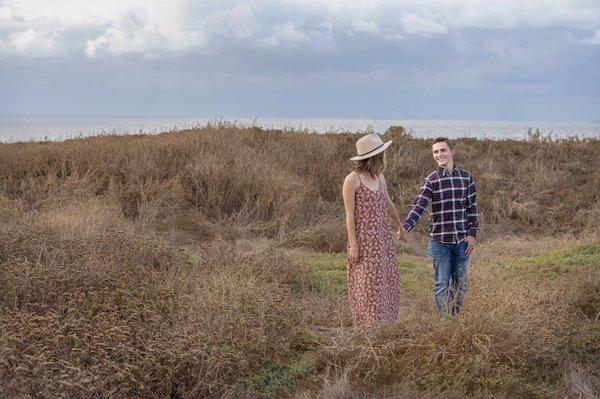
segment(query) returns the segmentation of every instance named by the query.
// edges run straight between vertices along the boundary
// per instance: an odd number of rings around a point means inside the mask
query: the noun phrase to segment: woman
[[[354,325],[368,327],[376,325],[393,323],[397,319],[399,303],[399,274],[396,264],[395,250],[390,229],[390,216],[400,232],[401,225],[396,209],[389,197],[384,176],[381,174],[385,166],[385,149],[393,142],[389,141],[384,144],[378,134],[370,134],[359,139],[356,144],[357,156],[350,159],[354,162],[351,173],[344,179],[343,192],[348,238],[348,256],[347,271],[349,298]]]

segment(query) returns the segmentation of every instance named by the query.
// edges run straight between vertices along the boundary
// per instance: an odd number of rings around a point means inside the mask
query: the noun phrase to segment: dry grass
[[[295,331],[295,323],[302,311],[301,307],[289,299],[292,289],[305,285],[306,275],[286,258],[276,254],[264,254],[259,258],[236,255],[228,244],[216,243],[207,248],[201,257],[190,257],[157,237],[142,236],[119,230],[86,229],[88,236],[64,238],[60,231],[62,225],[36,219],[23,223],[0,226],[2,274],[0,295],[2,331],[0,335],[0,396],[21,397],[83,397],[217,397],[240,388],[245,376],[264,362],[284,356],[290,352],[289,338]]]
[[[340,198],[341,183],[350,166],[348,160],[358,136],[350,134],[320,134],[243,129],[228,125],[210,126],[154,136],[117,137],[109,136],[59,142],[0,144],[0,195],[26,210],[46,211],[67,201],[81,201],[96,197],[138,227],[187,233],[188,240],[200,240],[253,238],[257,235],[285,240],[291,245],[307,245],[320,250],[344,250],[343,209]],[[600,140],[593,139],[550,141],[533,141],[459,139],[457,143],[457,162],[475,174],[480,194],[479,202],[485,234],[492,235],[496,233],[543,234],[595,232],[600,221],[600,159]],[[402,213],[406,213],[424,177],[433,167],[428,141],[412,138],[398,127],[390,129],[385,138],[394,140],[395,144],[388,150],[387,178],[390,192]]]
[[[508,278],[506,283],[501,273],[495,275],[486,271],[472,275],[468,311],[457,320],[436,318],[428,307],[418,306],[428,301],[414,301],[415,305],[411,310],[404,309],[397,324],[391,328],[365,333],[351,331],[344,335],[339,335],[333,343],[320,351],[321,362],[335,369],[349,368],[353,380],[374,387],[383,386],[404,380],[415,381],[422,388],[450,389],[463,388],[469,392],[514,389],[519,396],[546,396],[552,392],[551,382],[561,377],[561,369],[574,325],[587,325],[588,320],[578,320],[575,301],[569,294],[572,287],[579,283],[565,280],[560,283],[519,281]],[[600,288],[598,283],[589,288],[587,294]],[[592,354],[598,355],[598,349],[588,348]],[[597,272],[592,277],[596,283],[600,277]],[[572,277],[578,281],[583,275]]]
[[[399,251],[405,288],[399,321],[393,327],[367,332],[353,331],[344,290],[343,255],[316,255],[306,250],[337,251],[345,248],[340,187],[356,135],[325,135],[245,129],[224,125],[152,136],[90,138],[57,143],[0,144],[0,397],[181,398],[212,397],[388,398],[397,397],[593,397],[599,393],[600,324],[599,165],[600,140],[524,141],[458,140],[459,163],[475,173],[479,188],[484,232],[482,244],[471,261],[469,300],[459,320],[440,319],[434,316],[423,226]],[[387,181],[401,213],[407,210],[423,176],[432,168],[427,142],[409,137],[398,127],[387,134],[396,144],[390,148]]]

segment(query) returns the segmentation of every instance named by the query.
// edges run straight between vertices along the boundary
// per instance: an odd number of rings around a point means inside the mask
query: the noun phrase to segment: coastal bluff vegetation
[[[458,319],[438,318],[433,310],[431,268],[426,252],[427,216],[409,236],[409,243],[397,243],[402,295],[399,320],[394,326],[368,331],[352,330],[345,277],[346,237],[341,189],[359,134],[274,130],[218,123],[153,135],[109,135],[54,142],[0,143],[0,397],[21,398],[457,398],[596,398],[600,393],[600,138],[553,139],[533,134],[526,140],[454,139],[457,165],[472,172],[477,185],[482,234],[469,266],[469,290],[464,311]],[[425,176],[434,169],[429,140],[414,137],[401,126],[392,126],[381,136],[394,142],[386,152],[388,190],[402,217],[406,215]]]

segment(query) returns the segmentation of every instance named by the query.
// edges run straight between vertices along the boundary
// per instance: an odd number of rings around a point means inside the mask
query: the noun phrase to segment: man
[[[446,308],[451,315],[457,315],[460,311],[467,288],[467,269],[469,256],[475,247],[479,224],[476,200],[476,187],[470,173],[456,166],[453,160],[454,150],[449,138],[441,137],[434,140],[432,147],[432,154],[439,167],[426,178],[402,227],[398,232],[398,238],[406,242],[406,235],[417,223],[430,202],[432,206],[430,217],[428,253],[433,258],[434,274],[434,298],[439,313],[443,314]]]

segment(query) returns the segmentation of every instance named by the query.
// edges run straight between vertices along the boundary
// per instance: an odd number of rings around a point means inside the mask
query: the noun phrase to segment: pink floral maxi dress
[[[396,266],[396,259],[395,250],[392,238],[390,221],[384,189],[380,181],[376,192],[370,189],[361,183],[355,194],[355,228],[359,254],[358,261],[348,258],[347,271],[349,298],[353,321],[355,326],[370,326],[378,324],[389,324],[396,321],[398,314],[400,291],[399,272]]]

